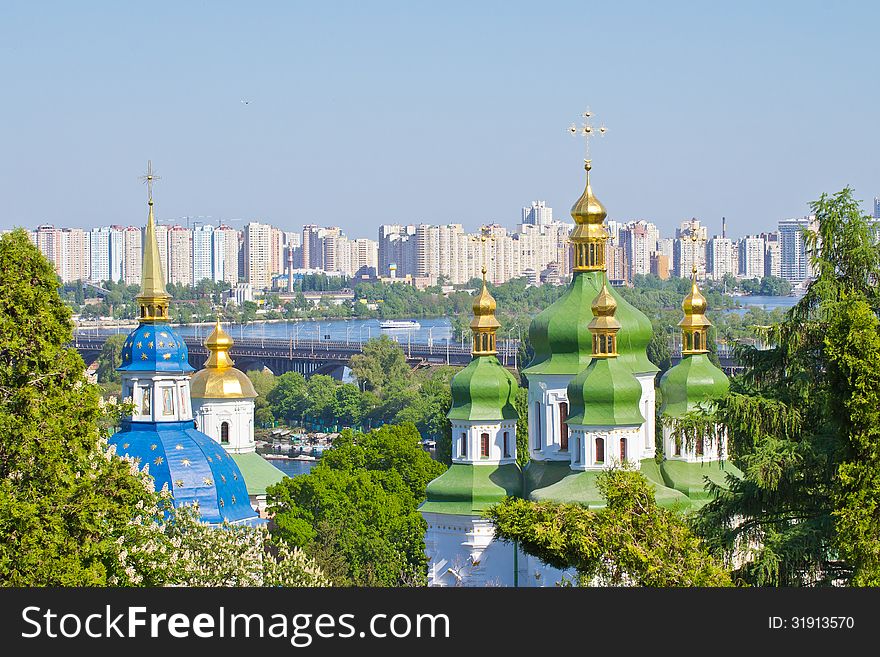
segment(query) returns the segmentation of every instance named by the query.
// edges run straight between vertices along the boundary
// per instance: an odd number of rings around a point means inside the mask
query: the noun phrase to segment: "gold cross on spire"
[[[487,267],[487,250],[488,242],[494,242],[496,238],[489,233],[489,228],[484,225],[481,229],[479,237],[475,236],[471,237],[472,240],[480,242],[481,271],[484,282],[486,281]]]
[[[568,129],[569,133],[575,136],[582,136],[585,140],[585,162],[590,163],[590,142],[591,138],[597,135],[602,136],[608,131],[604,124],[597,128],[591,124],[594,114],[589,108],[582,114],[583,122],[579,129],[573,122]]]
[[[152,194],[152,185],[154,181],[162,179],[153,173],[152,169],[151,160],[148,160],[148,166],[147,173],[139,178],[142,181],[147,184],[148,190],[148,201],[149,205],[153,205]]]
[[[693,217],[690,223],[690,236],[692,251],[692,275],[695,281],[698,268],[697,267],[697,246],[700,239],[698,231],[698,221]]]

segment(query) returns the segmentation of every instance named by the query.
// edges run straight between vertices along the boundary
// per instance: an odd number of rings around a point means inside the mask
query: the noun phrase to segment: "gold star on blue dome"
[[[173,483],[178,487],[182,487],[184,486],[184,482],[182,479],[178,479]]]
[[[204,485],[208,486],[212,486],[214,482],[213,481],[211,478],[207,477],[206,476],[203,480]]]
[[[185,459],[182,459],[181,463],[184,467],[188,467],[192,464],[191,463],[190,459],[186,458],[184,458]]]
[[[150,447],[151,450],[153,450],[157,449],[157,444],[151,444]]]
[[[154,344],[151,340],[148,344],[148,346],[151,350],[154,346]]]
[[[141,355],[141,359],[143,360],[147,360],[148,358],[147,354],[144,352],[142,352]]]
[[[171,354],[170,353],[166,353],[162,355],[164,360],[168,360],[171,358]]]
[[[143,335],[143,337],[147,338],[150,337],[150,332],[145,332]]]
[[[154,461],[154,464],[158,466],[163,464],[164,460],[162,456],[158,456]]]

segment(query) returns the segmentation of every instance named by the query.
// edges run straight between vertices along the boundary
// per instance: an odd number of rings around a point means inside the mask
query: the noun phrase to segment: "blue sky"
[[[63,226],[144,223],[145,192],[138,180],[149,157],[162,178],[154,190],[159,218],[258,219],[297,231],[303,223],[342,226],[351,237],[375,237],[380,222],[464,223],[469,230],[489,221],[514,226],[524,204],[543,198],[563,218],[583,187],[583,146],[564,131],[588,105],[610,132],[592,147],[594,190],[614,219],[646,218],[668,235],[678,222],[696,215],[718,233],[723,215],[733,236],[769,229],[781,218],[806,214],[811,200],[849,184],[866,206],[880,191],[880,11],[878,3],[758,2],[719,3],[595,2],[445,2],[3,2],[0,17],[0,228],[49,222]]]

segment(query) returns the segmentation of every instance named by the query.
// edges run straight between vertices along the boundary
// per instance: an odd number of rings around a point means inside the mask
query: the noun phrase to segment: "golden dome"
[[[474,317],[470,324],[471,329],[496,329],[500,327],[500,324],[495,317],[495,313],[497,305],[495,300],[489,292],[487,288],[484,268],[483,273],[483,286],[481,292],[475,299],[472,306]]]
[[[234,363],[228,353],[229,349],[233,346],[233,339],[222,328],[218,319],[213,331],[205,341],[205,345],[209,351],[209,356],[203,369],[194,374],[190,383],[192,398],[201,399],[254,399],[258,395],[247,375],[239,370],[233,367]]]
[[[591,239],[606,239],[607,235],[603,223],[607,215],[607,211],[593,193],[590,182],[589,175],[591,168],[591,163],[588,159],[584,165],[587,172],[587,178],[585,190],[571,209],[571,215],[577,225],[571,233],[571,241],[576,242]]]
[[[695,278],[692,282],[692,287],[691,291],[684,299],[682,303],[682,308],[684,312],[684,317],[678,324],[682,327],[704,327],[711,326],[711,323],[704,315],[707,309],[707,301],[698,288]]]
[[[617,303],[608,289],[606,280],[600,292],[594,299],[591,305],[593,319],[587,327],[593,332],[602,331],[602,332],[619,330],[621,326],[615,315],[617,307]]]

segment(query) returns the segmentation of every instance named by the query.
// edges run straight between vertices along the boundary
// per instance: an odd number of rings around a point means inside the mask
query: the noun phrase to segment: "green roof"
[[[659,385],[662,395],[661,414],[671,417],[680,417],[696,409],[700,403],[718,399],[726,394],[730,383],[725,373],[711,362],[707,354],[693,354],[684,357],[678,364],[668,370],[661,378]]]
[[[572,473],[569,460],[561,461],[538,460],[532,459],[526,465],[523,471],[524,487],[523,494],[528,498],[532,492],[552,485]]]
[[[606,506],[606,501],[599,491],[596,483],[601,470],[592,470],[576,472],[569,469],[569,474],[552,485],[532,491],[529,496],[529,500],[579,504],[592,509],[598,509]],[[653,484],[655,491],[655,499],[658,506],[682,510],[690,507],[690,501],[685,495],[664,485],[659,469],[652,458],[641,461],[641,473]]]
[[[420,506],[419,511],[455,515],[480,516],[484,510],[510,496],[520,497],[522,492],[522,474],[518,465],[514,463],[502,465],[479,465],[453,464],[441,475],[427,485],[427,500]]]
[[[451,384],[452,406],[446,417],[455,420],[475,420],[494,421],[510,419],[516,419],[518,415],[514,404],[519,385],[515,376],[500,364],[496,356],[477,356],[462,370],[453,377]]]
[[[568,425],[601,426],[641,425],[645,420],[640,410],[642,387],[634,375],[619,358],[598,358],[592,360],[589,366],[569,382],[567,394],[571,408],[571,414],[567,421]]]
[[[529,339],[535,355],[523,374],[558,374],[574,376],[587,367],[591,359],[592,349],[592,337],[587,327],[592,318],[591,304],[600,291],[606,279],[605,271],[575,272],[567,290],[558,300],[535,317],[529,326]],[[614,287],[609,287],[611,294],[617,303],[615,316],[622,326],[617,336],[619,357],[633,373],[655,373],[659,369],[647,359],[646,350],[653,334],[651,322],[644,314],[625,300]]]
[[[286,475],[260,455],[254,452],[229,455],[238,466],[244,477],[248,495],[265,495],[267,488],[281,481]]]
[[[728,485],[727,480],[728,475],[741,479],[744,475],[738,468],[728,461],[715,461],[699,463],[692,463],[679,460],[665,459],[660,466],[660,471],[667,486],[683,493],[691,499],[695,507],[703,506],[713,498],[706,489],[706,477],[713,483],[726,489]]]

